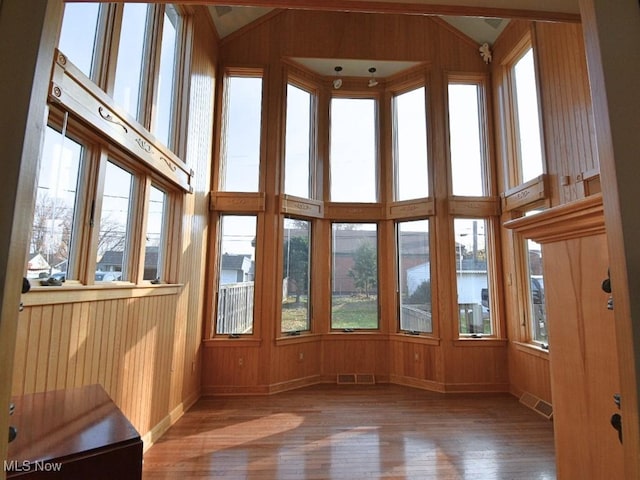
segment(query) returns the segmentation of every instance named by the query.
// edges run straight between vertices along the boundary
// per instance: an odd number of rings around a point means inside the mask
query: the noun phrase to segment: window
[[[240,335],[253,333],[255,259],[257,218],[253,216],[246,216],[222,215],[220,221],[221,228],[218,265],[219,271],[218,286],[216,334]]]
[[[115,103],[151,133],[155,139],[168,147],[172,148],[172,137],[177,119],[176,98],[182,91],[180,77],[176,75],[179,64],[178,59],[182,51],[183,25],[180,8],[170,4],[132,3],[116,4],[85,2],[66,4],[59,40],[59,48],[72,63],[95,82],[97,86],[111,95]]]
[[[119,44],[114,88],[113,97],[116,103],[122,107],[132,116],[143,123],[140,110],[141,91],[143,83],[143,72],[145,48],[145,38],[149,6],[145,4],[133,3],[125,3],[124,7]]]
[[[312,104],[312,94],[290,83],[287,86],[287,98],[285,152],[285,182],[284,193],[305,198],[310,198],[311,172]]]
[[[485,194],[485,185],[483,145],[481,134],[482,118],[480,112],[480,88],[478,84],[460,83],[449,83],[448,90],[449,127],[450,152],[452,176],[452,189],[453,195],[462,196],[481,196]]]
[[[331,202],[377,202],[376,134],[377,130],[375,100],[358,98],[333,98],[331,102],[330,121],[330,188]]]
[[[483,219],[464,219],[456,218],[454,222],[454,231],[456,255],[456,268],[457,298],[459,314],[459,334],[464,335],[474,336],[483,335],[491,335],[493,331],[491,317],[491,293],[488,256],[487,227],[487,221]]]
[[[545,299],[544,280],[542,268],[542,252],[541,245],[531,240],[526,240],[526,252],[528,259],[528,264],[529,292],[528,298],[531,330],[531,341],[540,344],[544,347],[548,346],[548,336],[546,312]]]
[[[523,183],[536,177],[544,172],[540,125],[540,116],[538,104],[537,86],[533,50],[530,46],[525,52],[514,64],[511,71],[511,76],[513,84],[513,93],[516,139],[517,157],[519,161],[519,181]]]
[[[76,66],[88,77],[92,78],[94,63],[94,53],[96,50],[96,39],[98,31],[98,22],[101,7],[99,3],[65,3],[64,14],[59,40],[58,47],[67,57]]]
[[[162,276],[162,270],[165,238],[166,236],[167,194],[162,190],[155,186],[151,186],[147,211],[147,226],[145,238],[145,254],[143,280],[159,281]]]
[[[38,178],[37,190],[26,277],[46,279],[50,277],[62,281],[70,277],[69,263],[73,258],[72,251],[74,243],[76,209],[79,185],[79,179],[84,147],[51,127],[47,127],[45,131],[43,150]]]
[[[331,328],[347,330],[362,329],[378,329],[378,309],[377,292],[378,278],[377,255],[377,225],[365,223],[333,223],[332,228],[332,293]]]
[[[160,50],[160,63],[157,80],[157,94],[155,114],[152,131],[155,137],[165,145],[170,145],[170,140],[171,128],[173,116],[172,111],[173,107],[175,78],[176,70],[176,58],[178,51],[178,44],[177,37],[179,26],[179,17],[175,9],[172,5],[167,5],[165,9],[162,33],[162,38]]]
[[[394,124],[393,132],[394,139],[395,191],[395,200],[399,201],[425,197],[429,196],[427,139],[425,90],[423,86],[395,96],[393,98]]]
[[[431,268],[429,244],[429,220],[424,220],[397,222],[398,275],[400,318],[400,330],[414,332],[432,333],[433,329],[432,320]]]
[[[108,161],[106,170],[101,214],[99,224],[96,281],[130,280],[130,274],[127,269],[131,246],[130,241],[131,224],[134,177],[130,172],[110,161]]]
[[[221,152],[222,166],[220,190],[225,191],[250,192],[257,192],[259,188],[262,110],[262,78],[258,77],[236,76],[228,76],[226,83],[225,111],[223,141]]]
[[[307,220],[284,218],[283,272],[283,292],[281,326],[282,333],[306,331],[310,329],[310,304],[309,300],[310,282],[311,222]]]

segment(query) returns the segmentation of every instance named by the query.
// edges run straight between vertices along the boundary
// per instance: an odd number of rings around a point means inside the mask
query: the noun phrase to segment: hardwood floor
[[[445,395],[394,385],[354,386],[319,385],[271,396],[202,398],[144,455],[143,480],[202,478],[280,480],[316,479],[471,479],[475,480],[496,479],[549,480],[556,478],[552,423],[520,404],[517,399],[507,394]]]

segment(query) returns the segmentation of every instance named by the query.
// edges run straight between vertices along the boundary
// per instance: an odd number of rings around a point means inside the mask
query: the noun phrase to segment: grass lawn
[[[354,329],[378,329],[378,307],[377,296],[371,296],[367,298],[363,296],[332,296],[332,302],[331,327],[335,329],[353,328]]]
[[[300,331],[309,330],[308,315],[308,302],[307,297],[301,297],[298,303],[295,302],[295,296],[289,297],[282,303],[282,323],[281,327],[283,332]]]

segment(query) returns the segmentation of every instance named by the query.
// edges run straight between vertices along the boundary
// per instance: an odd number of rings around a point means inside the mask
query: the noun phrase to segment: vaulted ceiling
[[[579,16],[579,0],[439,0],[435,2],[428,0],[252,0],[204,0],[207,4],[219,35],[222,39],[277,8],[316,10],[355,11],[375,13],[399,13],[419,15],[435,15],[439,16],[479,44],[486,43],[492,44],[511,18],[526,18],[544,20],[564,20],[575,21]]]

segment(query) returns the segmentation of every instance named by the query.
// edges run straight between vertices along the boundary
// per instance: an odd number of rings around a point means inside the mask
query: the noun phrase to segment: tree
[[[368,243],[362,243],[354,253],[354,265],[348,274],[354,281],[355,288],[364,293],[368,299],[370,294],[377,286],[377,258],[375,249]]]
[[[285,242],[284,249],[284,272],[290,283],[295,286],[296,304],[300,302],[300,295],[306,293],[308,286],[309,242],[307,237],[299,236],[292,236]]]

